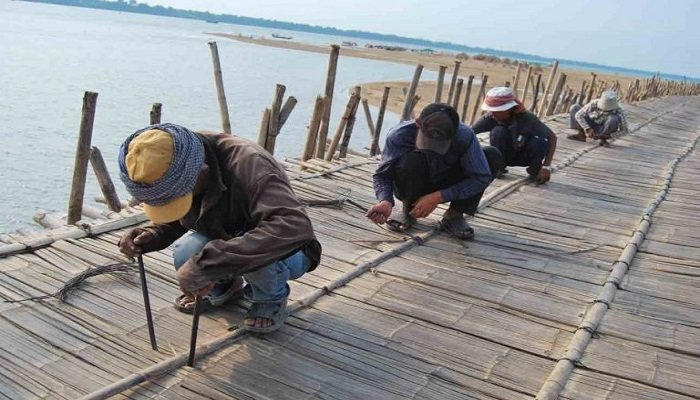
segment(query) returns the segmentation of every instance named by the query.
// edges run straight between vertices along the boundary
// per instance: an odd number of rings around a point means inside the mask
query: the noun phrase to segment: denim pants
[[[502,153],[506,166],[522,166],[527,167],[528,174],[534,175],[538,174],[549,151],[549,144],[547,140],[528,135],[521,148],[516,148],[513,142],[513,136],[508,128],[499,124],[491,130],[489,139],[490,145],[498,149]]]
[[[253,302],[260,301],[281,301],[289,295],[290,289],[286,281],[297,279],[305,273],[310,266],[310,260],[300,249],[287,258],[242,275],[247,283],[245,291],[247,297]],[[179,269],[183,264],[200,251],[211,239],[199,232],[191,232],[178,239],[173,245],[173,254],[175,269]]]
[[[617,115],[609,115],[602,124],[598,124],[585,114],[584,118],[589,125],[593,130],[593,139],[609,139],[613,133],[619,131],[621,124],[620,117]],[[573,104],[570,109],[570,119],[569,126],[573,129],[578,129],[582,128],[575,117],[576,113],[583,107],[577,104]]]

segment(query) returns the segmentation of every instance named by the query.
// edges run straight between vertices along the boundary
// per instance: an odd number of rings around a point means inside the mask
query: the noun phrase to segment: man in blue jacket
[[[472,240],[475,232],[463,215],[474,215],[483,193],[492,180],[493,172],[503,168],[503,161],[499,151],[489,145],[483,149],[471,128],[459,122],[458,113],[447,104],[433,103],[424,108],[418,119],[400,123],[389,132],[380,163],[373,177],[374,187],[378,203],[369,209],[367,217],[377,224],[386,223],[393,231],[404,231],[414,225],[417,219],[429,216],[440,203],[450,203],[440,222],[441,228],[450,234],[462,240]],[[392,213],[394,205],[394,195],[402,201],[402,210]]]

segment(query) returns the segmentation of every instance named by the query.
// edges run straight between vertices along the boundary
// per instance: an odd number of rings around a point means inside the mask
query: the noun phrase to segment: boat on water
[[[288,40],[290,40],[294,38],[290,36],[285,36],[280,34],[274,33],[271,36],[274,38]]]

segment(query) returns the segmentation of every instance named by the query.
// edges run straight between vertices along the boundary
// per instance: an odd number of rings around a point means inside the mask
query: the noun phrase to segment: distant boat
[[[357,45],[357,43],[355,42],[347,41],[343,41],[342,44],[342,46],[349,47],[356,47]]]
[[[215,20],[206,20],[207,24],[208,23],[218,24],[219,22]]]
[[[271,36],[274,38],[288,40],[293,39],[293,37],[289,36],[285,36],[275,33],[274,32]]]

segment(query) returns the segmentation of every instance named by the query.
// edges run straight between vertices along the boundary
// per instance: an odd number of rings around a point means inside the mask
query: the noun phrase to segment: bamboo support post
[[[589,89],[588,88],[588,93],[584,102],[584,104],[586,104],[592,100],[593,95],[595,87],[597,75],[595,73],[591,73],[592,77],[591,83]]]
[[[416,119],[415,112],[415,108],[419,102],[420,100],[420,96],[416,95],[414,95],[413,99],[412,99],[409,111],[410,118],[412,119]]]
[[[451,78],[451,81],[448,93],[448,98],[446,102],[448,104],[452,104],[452,101],[454,97],[458,75],[461,63],[461,61],[455,61],[454,63],[454,67]]]
[[[325,98],[321,96],[317,96],[312,115],[308,128],[305,146],[301,159],[305,161],[309,160],[313,155],[316,145],[317,138],[323,111],[325,104]]]
[[[464,122],[466,121],[466,117],[468,113],[468,110],[470,102],[471,93],[474,77],[474,75],[469,75],[465,92],[465,95],[463,105],[461,111],[461,121]]]
[[[516,98],[520,98],[518,96],[520,76],[521,74],[523,64],[520,62],[518,62],[515,74],[513,81],[513,90]]]
[[[409,89],[406,94],[405,98],[403,111],[401,115],[401,121],[409,120],[410,114],[412,104],[420,78],[423,68],[423,64],[418,64],[415,69],[414,73]]]
[[[548,97],[555,77],[557,73],[559,62],[555,61],[551,69],[544,91],[542,98],[542,101],[537,114],[540,117],[542,117],[547,109]]]
[[[581,84],[581,88],[579,92],[578,101],[579,104],[582,105],[584,104],[585,94],[586,96],[586,90],[588,83],[585,79]]]
[[[357,93],[353,93],[350,97],[347,104],[343,115],[336,130],[335,134],[327,151],[325,157],[325,161],[331,161],[338,146],[340,142],[341,137],[345,130],[346,124],[347,124],[353,110],[356,106],[356,104],[359,100],[359,96]]]
[[[379,141],[385,113],[388,101],[390,90],[390,86],[385,86],[380,104],[380,107],[378,112],[374,135],[372,145],[370,149],[370,156],[376,156],[379,152]]]
[[[259,132],[257,142],[259,146],[265,148],[269,126],[271,111],[269,108],[266,108],[263,113],[263,117],[262,118]]]
[[[538,101],[539,95],[539,91],[541,83],[542,74],[538,74],[536,80],[533,79],[533,96],[532,103],[530,109],[534,113],[537,108]]]
[[[214,71],[215,83],[217,91],[218,101],[221,115],[222,127],[224,133],[231,134],[230,117],[225,93],[218,49],[216,41],[213,41],[208,43],[211,53]]]
[[[523,104],[525,104],[525,100],[527,96],[530,83],[531,82],[533,69],[532,66],[528,66],[526,77],[523,89],[522,97],[520,99]]]
[[[122,207],[115,188],[108,171],[104,160],[99,149],[96,147],[91,147],[90,152],[90,162],[92,166],[102,193],[107,203],[109,210],[116,212],[120,212]]]
[[[375,127],[367,99],[363,98],[361,101],[365,117],[368,127],[370,138],[370,143],[369,147],[371,148],[372,143],[374,139],[375,131]]]
[[[470,120],[469,125],[473,125],[475,122],[477,113],[480,109],[483,96],[485,95],[486,89],[485,90],[488,80],[488,75],[483,75],[478,93],[475,102]]]
[[[444,84],[444,80],[447,67],[448,66],[440,65],[439,68],[438,76],[436,84],[436,89],[435,93],[434,102],[438,103],[441,102],[443,88]]]
[[[350,141],[351,136],[354,129],[354,125],[356,120],[356,114],[359,107],[360,100],[361,96],[361,87],[356,85],[354,92],[355,95],[357,95],[357,99],[354,104],[347,122],[345,128],[339,150],[339,158],[346,158]]]
[[[323,158],[325,151],[325,144],[327,140],[333,97],[340,46],[333,44],[331,47],[329,58],[327,74],[324,94],[325,98],[325,106],[321,121],[317,143],[318,144],[316,158]]]
[[[32,219],[38,224],[47,229],[54,229],[59,228],[65,225],[59,216],[47,212],[42,210],[39,210],[33,214]]]
[[[561,73],[558,80],[550,101],[546,109],[545,117],[546,116],[552,115],[555,109],[560,96],[567,78],[566,74]]]
[[[160,103],[153,103],[149,116],[150,118],[150,125],[154,125],[162,123],[161,122],[162,104]]]
[[[275,93],[272,105],[270,109],[271,111],[268,126],[267,136],[265,140],[265,148],[270,154],[274,154],[274,149],[277,135],[278,135],[280,127],[280,121],[281,109],[285,91],[286,91],[286,87],[280,83],[276,85]]]
[[[73,175],[68,211],[67,224],[72,225],[81,220],[82,210],[82,205],[84,196],[91,142],[98,93],[92,92],[85,92],[83,102],[81,121],[75,159]]]
[[[462,78],[459,78],[455,89],[455,93],[453,97],[452,107],[456,110],[458,109],[460,99],[464,81]]]
[[[280,112],[279,123],[277,133],[278,135],[297,104],[298,100],[293,96],[289,96],[282,107]]]

